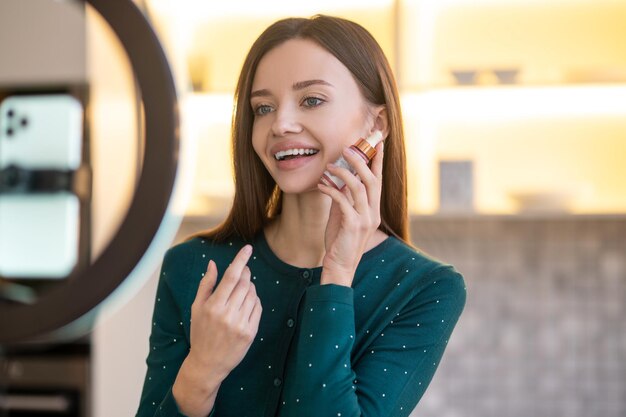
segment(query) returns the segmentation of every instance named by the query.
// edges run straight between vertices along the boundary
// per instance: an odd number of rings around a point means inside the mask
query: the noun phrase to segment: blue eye
[[[272,110],[271,106],[267,105],[260,105],[255,109],[254,114],[260,116],[265,115],[271,112]]]
[[[306,97],[304,100],[304,104],[308,107],[316,107],[320,105],[325,101],[321,99],[316,97]]]

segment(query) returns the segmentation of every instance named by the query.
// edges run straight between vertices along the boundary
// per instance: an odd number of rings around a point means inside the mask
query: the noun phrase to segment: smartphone
[[[26,191],[21,193],[0,193],[0,276],[5,278],[59,280],[67,277],[75,267],[78,259],[80,218],[80,200],[71,190],[49,192]],[[66,94],[11,95],[0,102],[0,171],[12,165],[29,170],[76,170],[80,167],[82,158],[83,108],[76,98]]]

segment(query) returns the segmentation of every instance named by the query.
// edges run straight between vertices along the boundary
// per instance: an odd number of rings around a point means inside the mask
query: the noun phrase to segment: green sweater
[[[332,284],[319,285],[322,267],[304,269],[282,262],[271,250],[262,232],[252,242],[254,250],[248,264],[263,310],[257,335],[244,359],[221,384],[211,417],[397,417],[409,415],[425,392],[440,362],[447,343],[465,304],[466,292],[463,277],[452,267],[413,249],[395,237],[390,237],[362,255],[351,287]],[[171,389],[179,369],[190,348],[190,311],[198,286],[211,258],[216,262],[220,276],[245,242],[237,239],[218,245],[200,237],[174,246],[166,252],[160,274],[153,315],[146,374],[137,417],[160,416],[182,416],[172,395]]]

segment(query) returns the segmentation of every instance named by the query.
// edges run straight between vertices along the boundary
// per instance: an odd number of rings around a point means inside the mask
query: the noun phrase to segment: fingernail
[[[252,252],[252,246],[248,244],[244,248],[244,253],[248,255],[250,255]]]

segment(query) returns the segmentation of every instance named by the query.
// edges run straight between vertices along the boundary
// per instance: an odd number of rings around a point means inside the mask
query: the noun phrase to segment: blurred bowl
[[[515,84],[517,81],[517,77],[519,73],[519,69],[511,68],[503,68],[501,69],[493,69],[493,72],[497,78],[500,84]]]
[[[451,72],[454,77],[457,84],[464,85],[472,85],[476,84],[477,70],[451,70]]]

